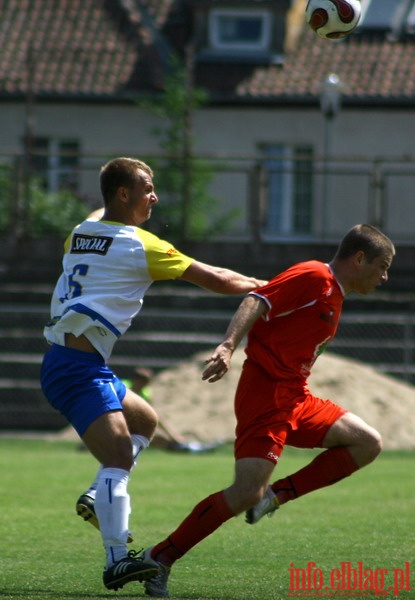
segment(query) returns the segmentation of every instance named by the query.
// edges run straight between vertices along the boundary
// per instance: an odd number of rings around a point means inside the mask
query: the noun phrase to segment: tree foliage
[[[68,190],[61,190],[53,193],[45,191],[40,180],[35,177],[30,178],[26,183],[19,181],[12,168],[8,165],[0,165],[0,235],[22,235],[30,237],[40,237],[44,235],[52,235],[65,238],[75,224],[85,219],[87,212],[84,202]]]
[[[163,202],[162,215],[163,225],[169,228],[169,235],[181,239],[198,240],[209,239],[213,236],[226,232],[238,211],[225,211],[220,205],[221,200],[208,191],[215,175],[215,168],[208,160],[196,157],[193,148],[194,143],[192,127],[192,118],[195,110],[206,102],[206,94],[199,88],[193,88],[189,78],[189,71],[176,59],[172,59],[170,72],[166,79],[164,92],[157,100],[145,104],[160,120],[160,125],[153,129],[153,134],[159,138],[159,144],[164,153],[163,159],[151,159],[156,172],[156,189]]]

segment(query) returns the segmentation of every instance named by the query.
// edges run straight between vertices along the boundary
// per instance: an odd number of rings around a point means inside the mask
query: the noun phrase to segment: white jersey
[[[153,281],[175,279],[181,276],[194,260],[176,250],[171,244],[140,228],[113,222],[86,220],[74,229],[66,241],[63,262],[63,271],[54,289],[51,305],[51,320],[44,329],[44,335],[48,342],[65,345],[64,333],[71,333],[78,337],[83,334],[107,361],[111,354],[115,342],[128,328],[142,306],[145,293]]]

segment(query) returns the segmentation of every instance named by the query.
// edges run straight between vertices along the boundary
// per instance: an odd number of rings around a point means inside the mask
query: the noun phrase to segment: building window
[[[76,192],[79,187],[78,172],[79,174],[79,156],[80,150],[78,141],[72,140],[68,140],[43,137],[35,137],[33,144],[33,153],[32,166],[35,176],[39,178],[45,190],[49,192],[55,192],[64,189]]]
[[[312,233],[313,183],[313,153],[312,148],[305,146],[290,147],[281,145],[268,145],[262,149],[266,156],[264,164],[267,188],[265,213],[263,217],[263,228],[265,234],[284,236],[305,235]]]
[[[260,10],[239,10],[215,9],[210,12],[209,32],[210,44],[211,48],[217,50],[246,50],[261,51],[268,50],[270,46],[271,34],[271,17],[269,12]]]

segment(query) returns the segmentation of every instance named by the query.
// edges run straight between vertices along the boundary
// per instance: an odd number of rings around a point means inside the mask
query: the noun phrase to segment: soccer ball
[[[338,39],[346,36],[352,32],[357,26],[359,22],[361,14],[361,5],[359,0],[308,0],[306,8],[306,20],[309,25],[317,35],[325,39]]]

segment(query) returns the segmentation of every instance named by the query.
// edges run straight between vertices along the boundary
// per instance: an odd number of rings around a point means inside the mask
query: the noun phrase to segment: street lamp
[[[324,134],[324,172],[322,202],[322,233],[324,237],[327,232],[328,203],[330,200],[330,189],[329,160],[332,153],[333,143],[333,129],[334,120],[338,114],[341,107],[342,93],[345,86],[336,73],[330,73],[319,86],[320,108],[325,119]]]

